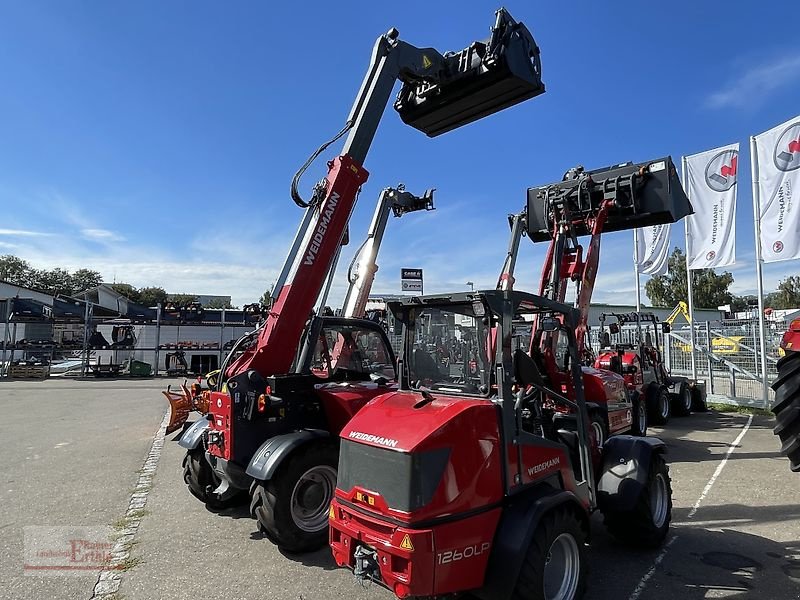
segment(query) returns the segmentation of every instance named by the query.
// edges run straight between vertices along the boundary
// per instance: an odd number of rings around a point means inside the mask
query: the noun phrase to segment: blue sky
[[[141,286],[160,285],[172,292],[231,294],[236,305],[255,300],[274,281],[302,213],[287,195],[291,177],[310,152],[342,126],[363,76],[376,36],[395,26],[409,43],[453,51],[487,35],[496,2],[437,3],[432,1],[323,3],[219,2],[31,2],[0,4],[0,252],[19,255],[38,267],[95,268],[106,278]],[[374,292],[397,293],[400,267],[424,267],[427,292],[463,289],[468,279],[480,287],[494,287],[508,241],[506,214],[523,208],[526,187],[552,182],[575,163],[594,168],[628,160],[641,161],[670,154],[675,158],[737,141],[743,144],[737,222],[736,293],[756,290],[748,138],[800,113],[800,52],[793,43],[800,9],[792,3],[618,2],[512,2],[505,4],[515,18],[528,24],[542,50],[546,95],[432,140],[404,125],[389,107],[365,164],[370,173],[352,221],[352,238],[360,244],[381,188],[403,181],[411,192],[437,187],[437,211],[390,221]],[[595,301],[633,303],[632,235],[627,232],[605,236]],[[546,248],[526,242],[518,266],[518,289],[534,288]],[[771,290],[780,278],[800,270],[796,261],[766,265],[765,286]],[[322,160],[307,174],[305,190],[325,173]],[[344,275],[339,273],[332,296],[335,305],[344,294]],[[673,243],[683,247],[683,226],[673,227]],[[343,251],[342,272],[358,243]]]

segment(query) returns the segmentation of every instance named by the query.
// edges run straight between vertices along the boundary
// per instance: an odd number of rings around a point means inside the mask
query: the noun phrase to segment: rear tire
[[[671,401],[669,395],[662,386],[652,396],[648,402],[649,422],[656,425],[666,425],[671,414]]]
[[[695,412],[708,412],[708,408],[706,399],[705,388],[704,386],[699,386],[696,384],[691,386],[692,400],[692,410]]]
[[[634,546],[652,548],[661,545],[668,533],[672,507],[672,490],[668,467],[661,454],[653,454],[652,456],[646,484],[631,511],[619,511],[609,510],[603,513],[605,526],[611,535],[623,542]]]
[[[776,416],[776,424],[774,428],[774,434],[778,436],[782,443],[781,454],[789,458],[791,470],[795,472],[800,472],[800,352],[791,352],[777,362],[778,376],[772,385],[775,395],[775,402],[771,410]]]
[[[242,498],[239,494],[227,500],[221,500],[206,492],[207,488],[216,489],[221,481],[206,460],[204,450],[201,446],[187,451],[183,461],[183,478],[191,493],[209,508],[217,510],[221,510],[241,503]]]
[[[687,416],[691,414],[692,404],[692,394],[689,385],[685,382],[681,382],[679,385],[678,391],[673,400],[673,413],[677,416]]]
[[[529,546],[516,584],[512,596],[512,600],[575,600],[582,597],[586,589],[587,568],[585,544],[586,534],[574,513],[564,509],[558,509],[545,515],[542,519]]]
[[[647,435],[648,419],[648,411],[645,400],[641,395],[636,394],[632,403],[632,415],[633,421],[631,431],[631,435],[641,437]]]
[[[258,520],[260,530],[280,548],[293,553],[309,552],[324,546],[328,539],[328,511],[335,492],[338,461],[338,453],[334,444],[318,442],[298,449],[280,465],[274,477],[267,481],[255,481],[251,487],[250,513]]]

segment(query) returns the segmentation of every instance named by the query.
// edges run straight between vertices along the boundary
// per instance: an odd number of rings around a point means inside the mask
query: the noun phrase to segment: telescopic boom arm
[[[376,40],[371,62],[344,128],[329,142],[318,149],[300,170],[292,182],[292,198],[299,206],[307,207],[307,212],[282,270],[274,304],[254,344],[229,365],[225,374],[229,377],[253,368],[263,376],[286,373],[291,367],[304,326],[332,268],[360,189],[368,176],[363,164],[396,81],[404,83],[394,107],[405,122],[432,137],[446,132],[543,93],[538,48],[526,27],[516,21],[503,9],[499,9],[490,40],[472,44],[461,52],[444,55],[431,48],[418,48],[398,39],[399,33],[394,28]],[[298,191],[298,179],[310,163],[331,143],[347,134],[341,155],[329,162],[329,171],[325,179],[316,185],[310,201],[303,201]]]

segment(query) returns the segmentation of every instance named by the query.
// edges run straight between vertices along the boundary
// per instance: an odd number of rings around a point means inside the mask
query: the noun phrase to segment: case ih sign
[[[422,293],[423,289],[423,273],[422,269],[405,268],[401,268],[401,290],[404,292],[418,292]]]

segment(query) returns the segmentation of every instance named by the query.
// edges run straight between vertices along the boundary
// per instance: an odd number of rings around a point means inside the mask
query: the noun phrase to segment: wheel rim
[[[577,541],[570,533],[562,533],[552,543],[546,556],[543,581],[544,591],[544,599],[549,600],[572,600],[575,596],[578,585],[580,570],[580,555]]]
[[[320,465],[307,470],[298,480],[293,489],[291,500],[291,516],[297,527],[303,531],[311,533],[320,531],[326,527],[327,523],[329,506],[332,500],[336,484],[337,473],[335,468],[325,465]]]
[[[659,473],[655,476],[655,480],[650,492],[651,515],[656,528],[662,528],[666,520],[668,509],[668,495],[667,486],[663,474]]]
[[[686,411],[690,411],[692,406],[692,402],[691,391],[685,387],[683,395],[683,401],[684,407]]]
[[[604,441],[604,432],[603,425],[596,421],[592,421],[591,424],[592,430],[594,433],[595,439],[598,447],[602,448]]]
[[[666,395],[662,393],[660,397],[660,407],[661,411],[660,412],[662,419],[667,419],[669,415],[669,399]]]
[[[643,436],[646,432],[647,426],[647,411],[646,407],[643,402],[639,402],[637,410],[638,420],[638,430]]]

